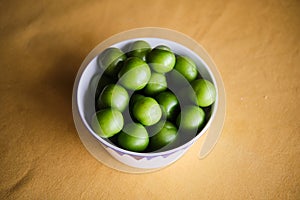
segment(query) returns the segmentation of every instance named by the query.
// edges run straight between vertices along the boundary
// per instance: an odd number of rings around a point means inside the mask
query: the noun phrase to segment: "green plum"
[[[109,84],[104,88],[99,97],[97,103],[99,107],[103,106],[104,107],[111,107],[116,109],[122,112],[125,110],[129,102],[129,96],[126,90],[122,86],[115,84]]]
[[[196,79],[198,74],[197,68],[196,65],[193,60],[192,61],[189,57],[183,56],[177,56],[176,59],[176,63],[174,67],[174,69],[175,69],[179,72],[190,82]]]
[[[166,91],[159,93],[155,98],[157,101],[161,106],[162,107],[162,111],[166,114],[168,120],[173,121],[175,120],[178,114],[180,108],[178,100],[176,96],[170,91]]]
[[[126,60],[126,56],[120,49],[113,47],[111,47],[104,50],[104,52],[99,55],[97,61],[99,66],[104,70],[106,70],[103,72],[111,77],[116,78],[119,71],[122,66],[121,63]]]
[[[150,79],[147,85],[146,85],[144,89],[144,93],[151,96],[161,92],[167,89],[167,82],[166,77],[162,74],[153,72],[151,75]]]
[[[121,131],[123,127],[124,123],[124,121],[122,113],[116,109],[108,108],[109,109],[104,109],[97,112],[96,113],[92,118],[92,125],[93,129],[96,133],[97,134],[102,137],[107,138],[111,137]]]
[[[149,148],[152,152],[153,151],[157,150],[171,143],[176,140],[177,134],[177,129],[175,125],[168,121],[164,122],[161,122],[157,125],[159,129],[160,130],[157,130],[156,134],[151,137],[150,136]],[[164,123],[162,129],[160,123]]]
[[[196,131],[204,124],[205,118],[205,112],[200,107],[192,105],[188,105],[190,106],[185,106],[181,111],[181,112],[177,118],[177,126],[182,128],[184,130]]]
[[[130,97],[129,106],[131,107],[139,100],[145,97],[146,96],[136,93],[135,93]]]
[[[169,51],[171,52],[171,49],[168,47],[164,45],[159,45],[154,48],[155,49],[159,49]]]
[[[191,82],[191,85],[195,93],[196,97],[196,102],[199,106],[204,107],[211,106],[209,105],[213,104],[216,99],[216,91],[215,87],[210,81],[203,79],[198,79]],[[192,99],[193,101],[193,97],[191,97]]]
[[[152,51],[148,53],[147,57],[147,61],[153,70],[159,73],[164,73],[168,72],[172,70],[175,64],[176,59],[174,54],[173,52],[161,49],[153,49]]]
[[[115,83],[115,79],[113,79],[109,77],[104,74],[102,74],[98,82],[95,94],[95,106],[96,110],[100,110],[102,107],[102,105],[98,103],[101,103],[99,102],[98,101],[99,97],[101,93],[106,86],[110,84],[114,84]],[[95,81],[96,77],[92,80]]]
[[[144,125],[148,126],[152,125],[156,123],[160,120],[162,116],[162,112],[159,104],[158,104],[156,100],[150,97],[144,97],[134,103],[132,113],[136,120],[137,120]]]
[[[216,89],[212,82],[204,79],[197,79],[200,75],[197,69],[195,62],[187,56],[179,55],[175,55],[169,47],[164,45],[159,45],[152,49],[148,42],[141,40],[137,40],[123,47],[128,47],[126,55],[121,49],[113,47],[109,47],[100,54],[97,59],[97,63],[102,70],[91,79],[89,88],[96,101],[95,106],[98,111],[92,116],[91,127],[100,137],[107,138],[115,144],[127,150],[137,152],[144,152],[160,150],[171,149],[191,140],[205,124],[205,122],[209,119],[211,111],[211,106],[216,100]]]
[[[130,124],[126,124],[123,129],[118,135],[118,144],[125,149],[132,151],[139,152],[144,151],[147,147],[149,143],[149,137],[147,131],[144,127],[144,126],[138,123],[128,123]]]
[[[99,95],[101,91],[100,89],[102,88],[98,88],[99,81],[101,77],[101,74],[97,74],[93,76],[90,83],[90,89],[91,95],[95,95],[95,97],[96,99]]]
[[[128,54],[127,52],[128,57],[137,57],[143,60],[144,61],[146,61],[146,55],[151,51],[151,47],[147,42],[142,40],[139,40],[134,42],[129,46],[128,50]]]
[[[133,107],[136,102],[141,99],[145,97],[144,95],[137,93],[133,93],[131,97],[130,96],[129,105],[129,109],[130,117],[133,116]]]
[[[124,86],[126,88],[132,90],[139,90],[145,87],[147,84],[151,76],[151,72],[149,67],[147,63],[137,57],[129,57],[125,62],[122,68],[119,73],[119,80],[120,84]]]

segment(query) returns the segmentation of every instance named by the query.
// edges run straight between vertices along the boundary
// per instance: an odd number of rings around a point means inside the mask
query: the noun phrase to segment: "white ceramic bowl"
[[[113,36],[99,44],[95,49],[90,52],[83,62],[79,70],[74,84],[73,93],[73,115],[78,112],[80,119],[74,117],[76,127],[78,131],[83,131],[78,129],[79,123],[84,125],[84,129],[88,132],[104,147],[107,152],[117,160],[126,165],[137,168],[146,169],[154,169],[164,167],[174,162],[182,156],[191,146],[199,138],[208,130],[217,114],[219,103],[219,98],[218,91],[224,91],[222,82],[218,72],[215,66],[203,48],[192,39],[178,32],[166,29],[156,28],[144,28],[126,31]],[[148,42],[153,47],[163,44],[171,48],[174,53],[187,56],[194,60],[202,77],[210,81],[215,85],[217,92],[217,97],[215,102],[211,108],[211,115],[204,128],[197,135],[187,142],[174,148],[159,152],[141,153],[125,150],[116,146],[107,139],[102,138],[96,134],[90,126],[91,116],[95,113],[94,100],[94,95],[90,90],[91,79],[97,74],[101,73],[96,63],[97,57],[102,51],[109,47],[116,47],[124,50],[125,46],[136,40],[143,40]]]

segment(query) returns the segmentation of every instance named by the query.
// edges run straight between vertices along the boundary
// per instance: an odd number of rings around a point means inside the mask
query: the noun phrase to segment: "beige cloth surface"
[[[0,199],[247,199],[300,199],[300,193],[300,56],[300,0],[267,1],[240,0],[210,1],[157,1],[85,1],[81,0],[71,1],[64,0],[58,1],[12,1],[0,1],[0,127]],[[179,31],[188,35],[204,46],[215,62],[223,78],[227,96],[227,114],[222,134],[215,148],[205,159],[199,160],[197,156],[205,135],[188,151],[186,155],[174,164],[157,172],[137,175],[123,173],[107,167],[96,160],[88,153],[78,137],[73,121],[71,102],[73,82],[80,65],[87,54],[99,43],[115,33],[134,28],[149,26],[165,27]]]

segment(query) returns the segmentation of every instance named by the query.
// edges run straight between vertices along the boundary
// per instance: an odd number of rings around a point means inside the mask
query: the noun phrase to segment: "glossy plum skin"
[[[108,138],[117,146],[130,151],[139,152],[150,152],[158,150],[172,143],[182,142],[180,138],[186,138],[182,134],[192,134],[196,135],[203,127],[208,119],[206,117],[211,105],[215,102],[216,96],[216,90],[213,84],[209,81],[202,78],[197,69],[195,62],[187,56],[175,54],[169,47],[162,44],[152,49],[146,41],[138,40],[128,46],[127,53],[119,49],[112,46],[99,55],[97,62],[103,72],[100,78],[98,73],[91,81],[90,90],[95,93],[96,104],[96,112],[92,119],[91,125],[94,131],[101,137]],[[187,84],[191,90],[185,90]],[[179,90],[173,94],[174,88]],[[183,80],[185,85],[181,86]]]
[[[124,86],[126,88],[130,90],[139,90],[145,87],[147,84],[151,76],[151,72],[149,67],[147,63],[137,57],[129,57],[125,62],[118,75],[120,84]]]

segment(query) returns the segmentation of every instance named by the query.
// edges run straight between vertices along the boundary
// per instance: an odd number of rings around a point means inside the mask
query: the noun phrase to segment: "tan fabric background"
[[[153,0],[149,1],[86,1],[82,0],[70,1],[65,0],[55,1],[0,1],[0,160],[0,199],[205,199],[300,199],[300,65],[300,1],[296,0],[269,1],[237,0],[197,1]],[[227,94],[227,115],[223,132],[218,143],[209,156],[202,160],[197,159],[197,155],[205,137],[195,144],[184,157],[173,165],[155,173],[136,175],[122,173],[107,167],[96,160],[86,151],[76,132],[72,118],[71,99],[73,82],[80,64],[91,49],[108,37],[116,33],[133,28],[152,26],[170,28],[187,34],[204,46],[216,63],[223,78]]]

